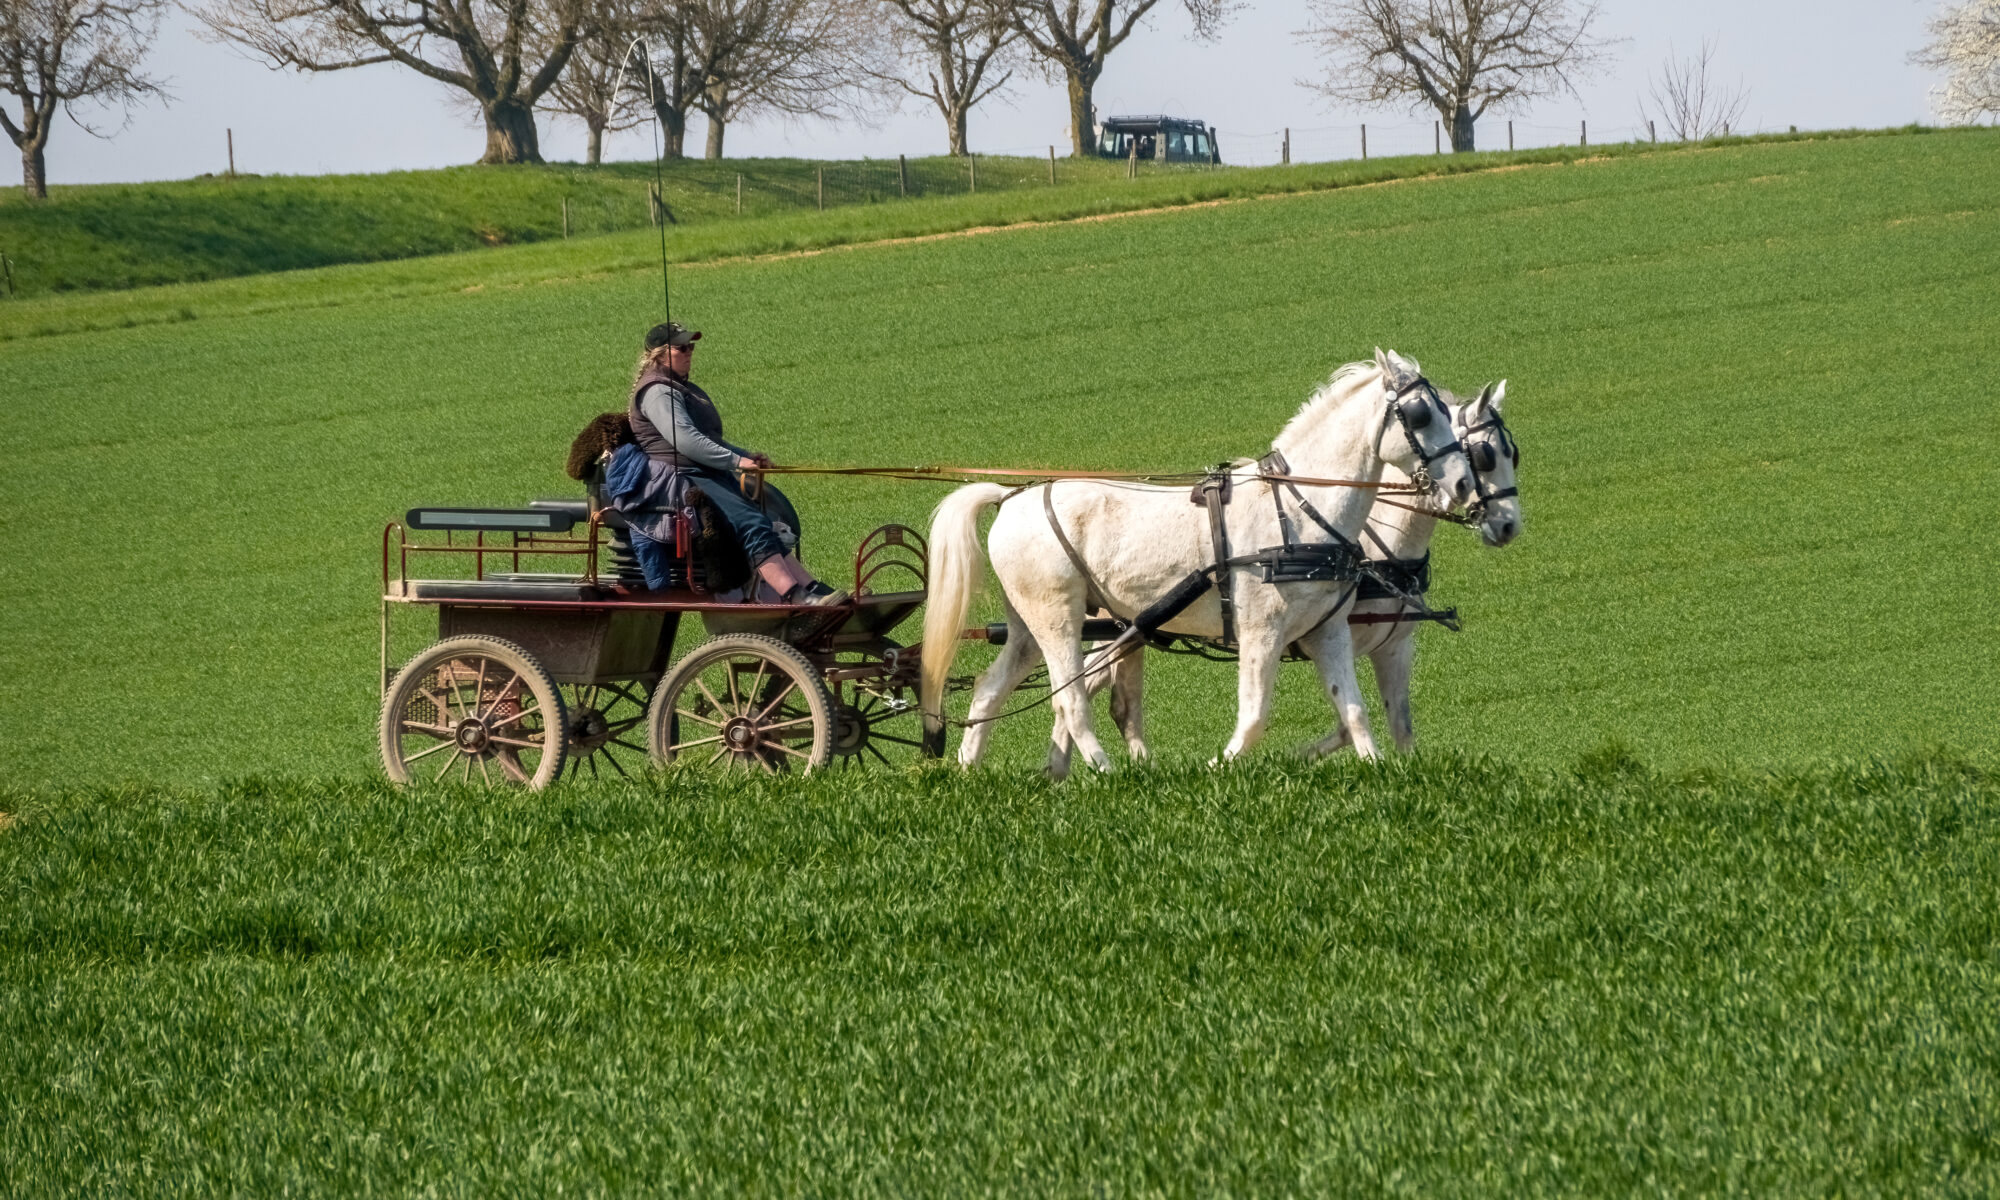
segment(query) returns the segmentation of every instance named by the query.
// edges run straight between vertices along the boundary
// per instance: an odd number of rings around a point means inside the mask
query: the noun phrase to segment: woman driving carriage
[[[718,409],[705,391],[689,380],[694,344],[703,334],[669,321],[648,331],[626,413],[635,446],[621,448],[606,475],[606,489],[618,508],[627,514],[635,554],[651,588],[665,588],[671,551],[665,520],[646,516],[680,508],[688,484],[696,484],[739,542],[758,577],[782,602],[831,606],[847,602],[848,595],[816,580],[789,549],[766,507],[776,491],[766,486],[767,504],[755,503],[740,490],[739,472],[771,466],[770,457],[725,441]]]

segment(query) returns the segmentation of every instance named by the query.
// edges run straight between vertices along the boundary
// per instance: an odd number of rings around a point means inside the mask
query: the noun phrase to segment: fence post
[[[1441,155],[1441,121],[1434,120],[1434,154]]]
[[[816,200],[817,208],[822,212],[824,208],[824,167],[817,168]]]
[[[1515,148],[1514,133],[1514,122],[1510,118],[1507,123],[1509,152],[1513,152]]]
[[[1281,149],[1282,165],[1289,165],[1291,161],[1290,147],[1289,126],[1284,129]]]
[[[563,238],[568,239],[571,235],[571,227],[569,197],[564,197],[562,201],[562,228]]]
[[[4,274],[9,298],[16,296],[15,284],[11,269],[11,259],[4,252],[0,252],[0,274]]]
[[[1648,121],[1649,141],[1653,143],[1657,143],[1657,138],[1654,120],[1650,119]]]
[[[1138,140],[1135,135],[1131,140],[1127,179],[1136,179],[1138,174]]]
[[[236,170],[233,149],[233,128],[227,128],[226,132],[228,149],[228,173],[231,178],[236,177]]]
[[[977,189],[976,155],[968,153],[969,179],[969,192],[975,194]]]
[[[1049,178],[1051,186],[1056,185],[1057,180],[1055,150],[1052,144],[1048,147],[1049,165]]]
[[[738,217],[742,214],[743,204],[743,176],[739,173],[736,177],[735,213]]]
[[[1588,146],[1587,135],[1587,120],[1580,121],[1580,147]]]
[[[1360,127],[1361,145],[1361,158],[1365,161],[1368,157],[1368,153],[1366,124],[1362,123]]]
[[[907,186],[907,163],[905,155],[899,154],[898,178],[899,182],[899,196],[906,197],[908,193]]]

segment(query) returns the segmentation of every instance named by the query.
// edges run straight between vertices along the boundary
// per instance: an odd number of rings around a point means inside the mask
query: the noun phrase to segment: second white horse
[[[986,543],[1004,595],[1009,633],[1002,653],[977,682],[958,758],[969,766],[982,755],[991,719],[1042,657],[1047,655],[1054,721],[1049,772],[1066,775],[1072,746],[1100,771],[1111,765],[1092,728],[1081,633],[1087,610],[1096,605],[1120,615],[1138,614],[1216,563],[1208,513],[1190,502],[1187,489],[1082,479],[1017,490],[979,483],[953,492],[939,507],[930,535],[931,575],[923,641],[923,707],[932,729],[943,721],[942,699],[966,616],[983,580],[977,521],[986,508],[1000,506]],[[1431,483],[1433,501],[1456,507],[1472,498],[1476,481],[1447,409],[1414,362],[1378,350],[1375,361],[1346,364],[1312,397],[1273,442],[1289,477],[1379,482],[1385,465]],[[1359,695],[1346,616],[1356,591],[1352,578],[1266,584],[1253,564],[1229,567],[1239,667],[1237,725],[1222,757],[1233,759],[1258,741],[1267,726],[1278,667],[1287,646],[1310,635],[1329,696],[1359,754],[1377,753]],[[1373,487],[1279,482],[1248,461],[1231,471],[1232,502],[1224,510],[1228,546],[1242,552],[1289,545],[1353,547],[1376,497]],[[1225,633],[1218,591],[1210,589],[1165,624],[1162,631],[1218,639]]]

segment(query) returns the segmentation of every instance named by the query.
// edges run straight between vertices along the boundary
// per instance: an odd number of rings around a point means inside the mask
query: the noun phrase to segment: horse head
[[[1381,460],[1410,476],[1419,487],[1429,489],[1445,507],[1455,509],[1472,501],[1475,489],[1475,477],[1449,408],[1415,362],[1379,348],[1375,352],[1383,386],[1384,410],[1376,436],[1376,451]]]
[[[1467,511],[1475,522],[1486,545],[1500,548],[1513,540],[1523,528],[1517,485],[1519,450],[1502,416],[1506,384],[1505,380],[1485,387],[1474,401],[1452,407],[1454,427],[1464,448],[1473,474],[1473,495]]]

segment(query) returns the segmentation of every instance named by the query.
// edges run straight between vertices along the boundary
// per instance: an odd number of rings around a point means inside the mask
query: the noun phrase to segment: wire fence
[[[1217,130],[1217,142],[1224,162],[1241,167],[1451,153],[1450,129],[1439,120],[1404,120],[1383,122],[1370,121],[1258,131]],[[1526,119],[1489,116],[1475,124],[1475,148],[1480,151],[1521,150],[1600,144],[1671,141],[1672,133],[1653,122],[1594,122],[1583,118],[1574,123],[1554,124]],[[1751,135],[1781,131],[1760,126],[1727,129],[1729,135]]]

